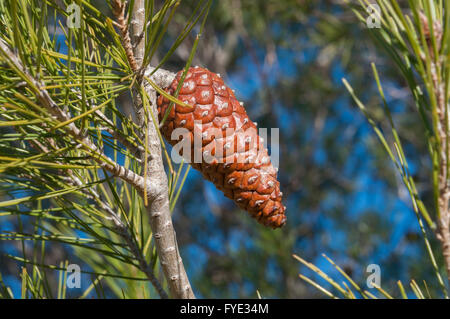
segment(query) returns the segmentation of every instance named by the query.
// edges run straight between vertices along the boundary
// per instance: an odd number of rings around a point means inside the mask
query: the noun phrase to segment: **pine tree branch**
[[[157,130],[154,122],[150,120],[147,127],[148,143],[147,147],[150,155],[147,167],[147,176],[151,176],[147,184],[147,194],[149,201],[147,208],[150,218],[150,223],[155,239],[155,243],[163,270],[168,281],[172,297],[177,298],[195,298],[181,258],[179,252],[174,228],[172,222],[168,193],[168,184],[161,153],[161,146]],[[153,114],[157,114],[156,103],[156,91],[150,86],[146,84],[145,89],[150,101],[150,107]]]
[[[148,204],[146,208],[150,218],[150,225],[154,235],[156,248],[164,274],[167,280],[172,298],[195,298],[181,258],[179,252],[169,206],[168,183],[163,163],[161,147],[157,130],[157,124],[152,121],[145,122],[145,118],[153,118],[145,113],[140,90],[142,85],[142,65],[145,49],[144,37],[145,27],[145,7],[144,0],[135,0],[132,12],[130,36],[122,31],[127,31],[127,27],[122,24],[126,21],[120,18],[125,10],[121,6],[121,11],[115,10],[121,32],[122,44],[127,54],[129,62],[137,76],[137,80],[133,89],[133,104],[138,121],[138,125],[146,129],[148,157],[142,153],[142,161],[148,160],[146,175],[150,177],[146,185],[147,189],[140,194],[147,197]],[[159,70],[152,76],[162,88],[174,76],[169,71]],[[152,114],[157,114],[156,103],[156,91],[148,86],[144,88],[148,94]],[[126,3],[117,3],[121,0],[113,0],[113,6],[118,7]],[[131,55],[128,39],[130,39],[133,50]],[[152,72],[153,68],[145,71]]]
[[[136,242],[129,232],[129,228],[123,222],[118,214],[105,202],[101,200],[99,194],[91,187],[81,189],[88,198],[92,199],[98,203],[102,209],[108,213],[109,217],[114,223],[116,230],[125,241],[138,262],[139,268],[147,277],[159,294],[161,298],[168,298],[167,294],[164,290],[154,274],[152,269],[145,259]],[[79,129],[72,123],[70,123],[64,127],[73,138],[79,142],[81,146],[94,155],[93,159],[109,172],[134,186],[141,192],[144,187],[143,182],[143,178],[131,171],[113,161],[99,150],[97,146],[91,142],[89,138],[83,135]],[[45,106],[50,113],[62,122],[70,120],[70,116],[58,107],[45,89],[41,89],[44,85],[32,77],[19,59],[2,39],[0,39],[0,49],[3,54],[16,70],[20,71],[26,82],[32,86],[31,89],[35,92],[36,96],[43,106]],[[83,182],[69,170],[69,175],[64,179],[70,184],[76,186],[84,186]],[[49,152],[49,149],[41,143],[34,141],[34,147],[44,152]],[[49,144],[57,148],[56,143],[50,137],[48,140]],[[110,135],[117,131],[111,129]]]
[[[78,144],[82,148],[91,155],[92,159],[98,163],[103,168],[115,176],[134,186],[139,191],[144,190],[144,181],[142,177],[128,169],[120,165],[107,156],[72,122],[62,127],[66,132],[71,135]],[[17,56],[9,47],[3,39],[0,39],[0,50],[9,63],[27,83],[29,87],[36,97],[40,104],[46,108],[53,116],[61,122],[66,122],[72,118],[55,103],[47,91],[43,89],[44,84],[33,78]]]

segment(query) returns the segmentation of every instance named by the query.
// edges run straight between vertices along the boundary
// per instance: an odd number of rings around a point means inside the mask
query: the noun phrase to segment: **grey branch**
[[[133,103],[139,126],[147,130],[148,143],[147,148],[150,155],[148,159],[147,172],[148,179],[146,192],[148,201],[147,210],[150,217],[150,224],[155,240],[156,248],[164,274],[167,280],[172,298],[195,298],[181,258],[179,252],[169,206],[168,183],[163,162],[160,142],[157,129],[158,124],[150,120],[145,124],[146,115],[139,90],[142,83],[142,77],[138,77],[133,93]],[[144,0],[135,0],[132,12],[130,35],[134,51],[134,58],[138,65],[139,71],[142,67],[145,47],[142,35],[144,31],[145,19],[145,9]],[[152,77],[160,87],[166,87],[173,79],[173,73],[159,69]],[[146,85],[145,90],[149,98],[151,111],[157,118],[156,97],[156,90]],[[142,154],[142,161],[145,162],[145,154]],[[147,118],[152,119],[151,115],[147,113]],[[153,68],[145,71],[152,72]]]

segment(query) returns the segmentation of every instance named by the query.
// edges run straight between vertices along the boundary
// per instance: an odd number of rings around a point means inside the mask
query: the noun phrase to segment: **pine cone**
[[[276,177],[277,171],[272,165],[267,150],[264,146],[262,140],[257,133],[256,124],[249,119],[243,105],[239,103],[231,89],[226,86],[220,76],[203,68],[197,67],[189,69],[177,99],[192,107],[173,105],[161,130],[164,137],[173,145],[184,139],[190,143],[190,154],[180,154],[189,161],[193,167],[201,172],[206,179],[214,183],[217,188],[223,192],[225,196],[234,200],[239,207],[247,211],[263,225],[275,228],[283,226],[286,220],[285,209],[281,202],[282,194]],[[157,102],[160,122],[168,109],[170,102],[166,97],[160,95]],[[181,70],[166,90],[171,96],[176,91],[182,72]],[[176,128],[184,128],[182,136],[172,135]]]

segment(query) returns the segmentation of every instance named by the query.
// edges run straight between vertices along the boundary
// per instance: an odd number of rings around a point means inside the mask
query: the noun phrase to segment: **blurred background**
[[[173,215],[180,250],[196,296],[206,298],[256,298],[258,292],[265,298],[316,298],[325,296],[299,278],[301,272],[328,287],[316,274],[308,270],[291,256],[296,254],[320,267],[339,282],[343,278],[321,255],[326,254],[345,270],[355,281],[365,287],[368,265],[377,264],[381,267],[381,285],[397,297],[396,281],[426,280],[432,296],[437,287],[408,195],[366,119],[355,106],[341,79],[347,79],[375,117],[381,118],[380,100],[370,66],[370,62],[375,62],[410,163],[410,167],[426,205],[432,206],[428,154],[422,140],[416,137],[422,128],[408,92],[384,51],[374,46],[367,32],[351,11],[346,11],[340,0],[228,0],[214,1],[193,63],[220,74],[244,104],[251,119],[263,127],[280,129],[279,178],[284,195],[288,218],[286,226],[276,231],[262,227],[227,199],[197,172],[191,170]],[[160,53],[152,62],[155,66],[184,26],[184,21],[195,5],[195,1],[185,0],[181,4],[170,25]],[[194,30],[163,68],[176,72],[185,65],[198,30]],[[2,258],[0,265],[5,282],[19,290],[18,282],[14,282],[18,267],[16,262]],[[53,250],[54,259],[70,258],[71,251]],[[6,242],[0,242],[0,253],[11,249]],[[125,98],[122,102],[125,112],[131,108]],[[98,1],[98,8],[109,10],[102,1]],[[442,255],[436,250],[437,259]]]

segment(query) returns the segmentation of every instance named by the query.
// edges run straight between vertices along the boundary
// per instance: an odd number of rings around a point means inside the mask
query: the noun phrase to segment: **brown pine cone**
[[[168,140],[170,144],[175,145],[182,140],[188,141],[188,149],[190,154],[181,150],[181,155],[189,161],[193,167],[201,172],[206,179],[214,183],[217,188],[223,192],[225,196],[234,200],[239,207],[247,211],[263,225],[275,228],[282,227],[286,223],[285,208],[281,202],[282,194],[276,177],[277,171],[272,165],[267,150],[264,146],[262,140],[257,133],[256,124],[249,119],[243,106],[239,103],[231,89],[226,86],[220,76],[204,68],[196,67],[189,69],[179,94],[178,99],[191,107],[174,104],[161,130],[164,137]],[[160,95],[157,101],[158,106],[159,120],[162,120],[170,104],[168,99]],[[166,91],[172,96],[175,92],[183,71],[180,71]]]

